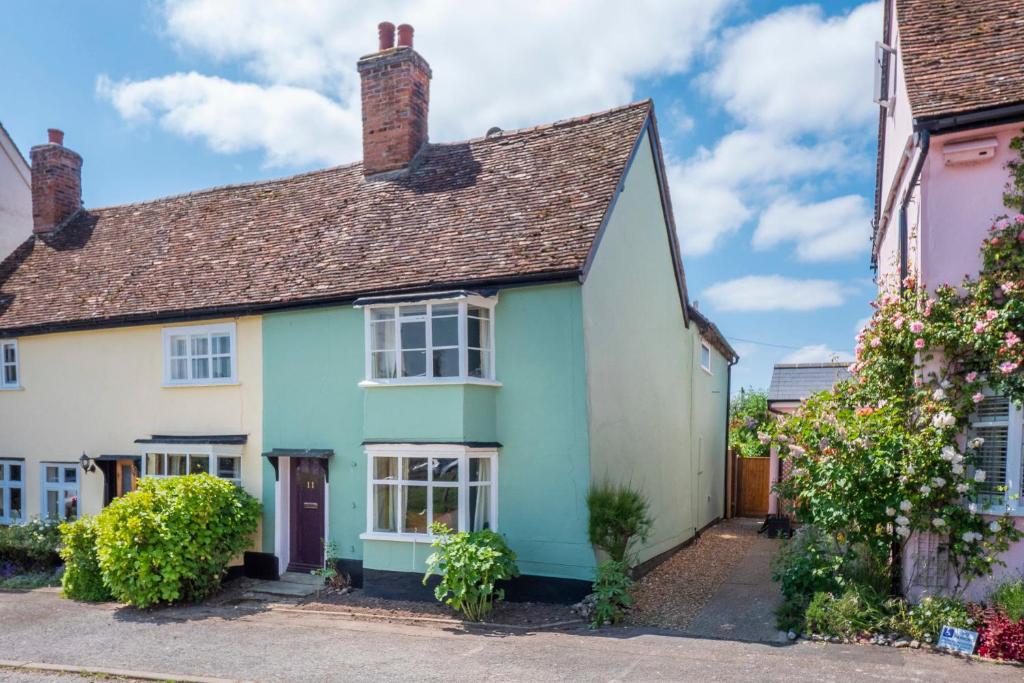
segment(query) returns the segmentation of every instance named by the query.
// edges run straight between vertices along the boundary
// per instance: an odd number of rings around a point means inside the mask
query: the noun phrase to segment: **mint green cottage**
[[[638,558],[649,566],[723,516],[729,368],[737,357],[714,326],[689,305],[651,101],[516,132],[491,129],[486,136],[458,143],[430,144],[426,139],[430,68],[410,44],[393,47],[384,24],[380,51],[361,59],[364,158],[358,163],[263,185],[268,197],[301,198],[309,210],[282,227],[297,249],[290,277],[302,282],[307,296],[263,313],[263,559],[280,572],[319,566],[330,557],[370,594],[398,597],[429,595],[421,585],[433,521],[461,530],[489,528],[502,534],[518,556],[522,577],[510,586],[510,597],[559,600],[586,594],[598,560],[587,536],[587,491],[595,481],[631,482],[648,496],[656,523]]]

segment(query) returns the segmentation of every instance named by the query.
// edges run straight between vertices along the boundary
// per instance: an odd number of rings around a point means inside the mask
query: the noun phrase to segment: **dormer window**
[[[368,384],[408,384],[413,383],[490,382],[494,380],[494,298],[464,295],[454,298],[443,298],[402,303],[375,303],[366,305],[366,379]]]

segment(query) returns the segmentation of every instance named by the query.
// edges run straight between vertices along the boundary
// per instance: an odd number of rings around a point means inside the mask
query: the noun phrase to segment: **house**
[[[62,514],[59,502],[81,494],[78,512],[94,513],[132,477],[206,471],[233,479],[262,499],[265,513],[249,569],[273,574],[322,566],[326,555],[375,596],[420,596],[432,521],[462,530],[493,528],[507,538],[525,575],[512,586],[512,596],[568,600],[588,591],[597,559],[588,540],[586,497],[590,483],[610,479],[642,488],[656,523],[638,558],[650,565],[723,515],[728,379],[737,356],[712,323],[689,306],[652,103],[648,101],[547,125],[439,144],[428,143],[430,65],[412,46],[412,27],[383,23],[378,51],[361,59],[364,158],[357,163],[270,181],[212,189],[120,207],[82,208],[75,153],[55,141],[32,149],[34,173],[56,167],[62,188],[52,216],[36,217],[35,234],[5,262],[0,273],[0,338],[17,348],[17,390],[0,393],[0,457],[23,466],[28,514]]]
[[[1009,143],[1024,130],[1024,47],[1017,38],[1024,23],[1024,7],[1017,0],[992,0],[983,4],[964,0],[886,0],[883,41],[878,46],[877,100],[880,105],[873,261],[881,287],[897,287],[909,274],[933,289],[943,284],[958,285],[965,274],[976,274],[980,268],[980,247],[993,217],[1007,213],[1002,196],[1010,174],[1005,164],[1016,156]],[[1016,508],[1017,526],[1024,529],[1024,506],[1020,502],[1022,473],[1021,410],[1004,399],[991,397],[982,403],[986,424],[976,423],[989,434],[984,455],[991,494],[1004,486],[1007,501]],[[924,535],[915,537],[908,562],[920,561],[916,570],[903,572],[916,578],[911,590],[941,589],[949,583],[945,565],[935,551],[937,539]],[[1003,574],[1016,575],[1024,568],[1024,544],[1018,544],[1002,557],[1008,565],[992,579],[997,582]],[[989,585],[973,584],[967,597],[982,598]]]
[[[821,363],[778,363],[774,365],[773,372],[767,394],[767,407],[769,412],[778,415],[790,414],[796,411],[805,400],[814,395],[831,389],[838,383],[847,379],[851,376],[848,362],[823,362]],[[768,510],[771,515],[780,511],[778,497],[773,488],[780,479],[788,475],[790,463],[779,461],[778,446],[772,445],[770,450],[769,499]]]
[[[0,123],[0,258],[5,257],[30,235],[32,226],[32,204],[30,167],[4,127]]]

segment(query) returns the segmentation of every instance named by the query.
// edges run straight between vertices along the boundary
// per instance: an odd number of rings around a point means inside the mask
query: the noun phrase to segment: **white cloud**
[[[708,253],[722,237],[738,230],[754,213],[751,203],[758,204],[785,182],[838,168],[849,156],[843,144],[836,141],[805,145],[770,134],[745,129],[725,135],[712,150],[701,148],[688,162],[671,162],[668,171],[676,220],[684,253],[698,255]]]
[[[808,345],[800,348],[783,357],[779,362],[786,363],[805,363],[828,362],[852,362],[853,357],[850,353],[843,351],[837,351],[830,348],[824,344],[817,344],[815,345]]]
[[[798,279],[771,275],[767,276],[747,276],[714,284],[705,290],[702,297],[722,311],[756,312],[777,311],[809,311],[843,305],[845,298],[845,289],[838,281],[815,279]]]
[[[870,2],[856,8],[847,15],[826,18],[817,4],[784,9],[732,32],[722,40],[721,59],[706,81],[710,90],[734,117],[752,126],[793,131],[831,131],[868,124],[877,116],[877,106],[871,102],[873,46],[882,28],[881,2]]]
[[[797,257],[803,261],[827,261],[840,260],[861,255],[866,251],[870,234],[870,216],[866,200],[860,195],[849,195],[816,203],[804,204],[791,197],[785,197],[775,200],[761,215],[751,243],[757,249],[767,249],[783,242],[795,242]]]
[[[706,43],[733,0],[690,0],[666,4],[655,0],[551,3],[541,0],[471,3],[451,0],[423,3],[401,0],[385,3],[327,0],[262,0],[258,4],[236,0],[167,0],[163,14],[167,36],[183,51],[241,65],[252,81],[236,82],[199,74],[178,74],[139,81],[121,81],[102,91],[125,117],[143,121],[146,114],[174,133],[201,137],[216,151],[260,148],[274,166],[358,160],[359,130],[349,123],[361,121],[356,60],[376,49],[376,24],[383,19],[410,23],[416,28],[415,45],[432,66],[430,138],[438,141],[480,136],[493,124],[506,128],[535,124],[618,105],[634,99],[637,79],[679,74],[687,68],[695,51]],[[259,131],[264,114],[293,126],[289,132],[272,127]],[[239,118],[236,104],[243,99],[257,106]],[[304,148],[313,139],[319,150]]]

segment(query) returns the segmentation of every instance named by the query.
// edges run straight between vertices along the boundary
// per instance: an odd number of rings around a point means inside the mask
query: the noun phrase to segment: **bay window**
[[[231,384],[236,382],[236,335],[234,323],[212,325],[168,328],[163,331],[164,347],[164,384],[169,385]]]
[[[8,340],[4,341],[0,341],[0,389],[16,389],[20,387],[18,356],[18,348],[16,340]]]
[[[398,540],[428,537],[431,523],[440,522],[457,531],[472,531],[496,528],[497,516],[497,451],[457,446],[373,446],[367,447],[368,463],[368,492],[367,531],[362,538]]]
[[[70,520],[76,519],[79,514],[79,494],[78,463],[42,463],[41,468],[42,493],[41,502],[41,516],[47,519]]]
[[[229,480],[241,486],[241,449],[222,446],[190,446],[187,450],[181,445],[169,444],[163,447],[151,447],[143,456],[142,476],[155,477],[164,477],[206,473]]]
[[[1024,475],[1024,464],[1022,456],[1022,423],[1024,419],[1024,412],[1005,396],[988,395],[977,406],[971,418],[968,440],[977,440],[978,446],[972,450],[974,460],[973,469],[985,471],[984,481],[977,485],[976,501],[984,508],[991,508],[993,512],[1003,512],[1007,506],[1018,512],[1024,512],[1020,499],[1022,491],[1021,480]]]
[[[457,299],[442,299],[412,303],[367,305],[365,315],[366,323],[366,379],[369,384],[448,382],[486,382],[494,380],[494,300],[473,296]]]
[[[0,523],[11,524],[24,520],[23,506],[24,500],[24,488],[23,461],[7,460],[0,460]]]

